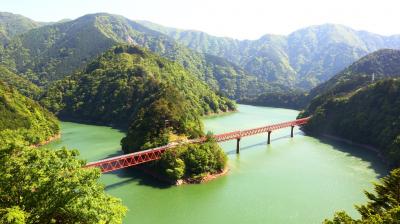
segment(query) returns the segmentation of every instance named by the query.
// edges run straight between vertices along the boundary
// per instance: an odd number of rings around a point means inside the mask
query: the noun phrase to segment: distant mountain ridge
[[[103,13],[85,15],[77,19],[47,24],[40,27],[34,27],[9,39],[0,49],[0,63],[13,72],[18,74],[38,85],[43,86],[60,79],[83,67],[103,52],[115,45],[121,43],[128,43],[147,48],[161,56],[177,62],[206,83],[213,89],[230,98],[245,102],[269,102],[264,100],[257,100],[258,95],[276,93],[290,104],[290,96],[286,96],[282,93],[289,91],[297,96],[299,90],[306,91],[327,80],[361,57],[373,51],[383,48],[400,48],[400,36],[396,35],[387,37],[362,31],[357,31],[341,25],[328,24],[313,26],[298,30],[287,36],[273,35],[265,35],[257,40],[236,40],[231,38],[217,37],[198,31],[190,31],[164,27],[150,22],[140,21],[132,21],[121,16]]]
[[[336,75],[326,82],[312,89],[308,96],[310,100],[314,98],[306,111],[308,113],[315,111],[317,107],[321,105],[321,102],[325,102],[329,97],[342,97],[348,95],[357,90],[379,80],[390,78],[400,78],[400,50],[386,49],[382,49],[363,57]]]
[[[34,21],[28,18],[21,15],[19,15],[7,12],[0,12],[0,43],[6,43],[13,37],[19,34],[26,32],[31,29],[38,27],[42,25],[42,23]]]
[[[241,66],[248,72],[267,79],[268,81],[277,82],[285,85],[299,87],[305,89],[309,89],[328,79],[355,61],[371,52],[384,48],[400,48],[400,35],[384,36],[363,31],[358,31],[341,25],[327,24],[307,27],[293,32],[287,36],[271,35],[267,34],[256,40],[238,40],[230,38],[220,37],[216,37],[200,31],[182,30],[166,27],[146,21],[137,21],[150,28],[166,34],[193,49],[197,51],[223,57]]]
[[[179,63],[209,85],[215,90],[235,99],[257,94],[271,88],[266,82],[255,76],[250,75],[241,68],[219,57],[196,52],[184,46],[168,36],[120,16],[103,13],[85,15],[75,20],[52,24],[30,30],[11,39],[4,49],[0,52],[1,64],[17,73],[21,74],[36,84],[43,85],[60,79],[78,69],[82,68],[96,57],[113,46],[120,43],[128,43],[144,47],[161,56]]]
[[[130,45],[119,45],[107,51],[86,66],[84,70],[73,74],[51,84],[42,97],[41,104],[65,120],[81,120],[86,122],[106,124],[124,128],[128,128],[133,116],[137,116],[141,109],[146,107],[157,99],[164,91],[169,92],[176,91],[183,100],[190,102],[185,108],[187,112],[202,115],[231,111],[236,109],[234,102],[224,97],[219,96],[208,86],[177,63],[163,58],[150,52],[146,49]],[[178,105],[183,102],[170,102]]]

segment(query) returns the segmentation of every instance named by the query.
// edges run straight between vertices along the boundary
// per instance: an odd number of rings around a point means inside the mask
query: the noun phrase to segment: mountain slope
[[[194,111],[200,115],[229,111],[235,109],[234,103],[226,98],[218,96],[205,84],[177,63],[169,61],[138,47],[122,45],[111,49],[86,66],[84,70],[52,84],[41,100],[43,104],[64,119],[81,120],[88,122],[106,124],[126,128],[143,107],[150,105],[164,90],[169,88],[173,91],[179,91],[183,98],[189,102],[186,108],[187,112]],[[173,102],[177,104],[182,102]]]
[[[166,27],[147,21],[138,21],[138,23],[163,33],[173,38],[179,42],[198,52],[209,54],[222,57],[242,67],[250,74],[254,74],[263,79],[288,86],[294,85],[296,77],[295,72],[289,65],[289,57],[286,52],[287,42],[285,36],[271,35],[266,35],[259,39],[254,41],[246,40],[242,41],[230,38],[222,37],[216,37],[200,31],[182,30]]]
[[[341,25],[327,24],[317,26],[313,26],[298,30],[286,36],[266,35],[257,40],[237,40],[229,38],[211,36],[203,32],[186,30],[181,30],[165,27],[146,21],[139,21],[139,23],[166,34],[193,49],[200,52],[211,54],[223,57],[241,66],[248,72],[267,79],[269,81],[275,82],[289,86],[294,86],[306,89],[309,89],[325,81],[358,59],[367,54],[382,48],[400,48],[400,36],[383,36],[363,31],[357,31]]]
[[[307,109],[299,115],[299,117],[312,116],[310,122],[304,127],[304,131],[310,134],[317,135],[326,134],[338,136],[356,142],[373,146],[393,165],[400,165],[400,116],[400,50],[392,50],[387,49],[377,51],[366,56],[354,63],[325,83],[315,88],[311,93],[317,95],[311,102]]]
[[[311,113],[328,98],[334,96],[344,96],[362,87],[366,86],[374,81],[387,78],[393,78],[400,77],[400,50],[383,49],[370,54],[360,59],[344,70],[336,75],[326,82],[316,87],[310,91],[308,98],[312,100],[306,111],[307,113]]]
[[[8,42],[11,38],[17,35],[25,32],[29,30],[40,26],[41,24],[23,16],[6,12],[0,12],[0,43],[4,44]]]
[[[303,128],[306,133],[315,135],[328,134],[344,138],[358,143],[367,144],[377,148],[378,152],[392,165],[396,166],[400,165],[400,90],[400,79],[389,79],[382,80],[353,92],[345,97],[331,97],[324,101],[312,114],[312,118],[308,124]]]
[[[58,120],[49,112],[32,100],[22,95],[16,90],[6,85],[0,81],[0,151],[4,147],[9,147],[15,144],[21,144],[32,145],[41,143],[58,134],[59,132]]]
[[[0,81],[6,84],[15,88],[22,94],[30,98],[35,99],[38,97],[41,92],[41,90],[38,86],[27,80],[17,75],[10,71],[6,68],[2,66],[0,66]]]
[[[256,83],[264,81],[249,75],[239,67],[227,62],[223,58],[214,57],[193,51],[165,35],[147,28],[137,23],[120,16],[103,13],[84,15],[75,20],[49,25],[31,30],[12,39],[0,55],[2,64],[23,75],[34,83],[41,85],[46,85],[51,82],[58,80],[78,69],[82,68],[100,54],[118,43],[126,43],[133,44],[150,49],[153,52],[179,63],[199,78],[205,81],[214,89],[222,92],[232,98],[238,98],[247,93],[239,88],[263,90]],[[245,83],[244,87],[238,85],[238,83]],[[265,81],[262,86],[266,86]]]

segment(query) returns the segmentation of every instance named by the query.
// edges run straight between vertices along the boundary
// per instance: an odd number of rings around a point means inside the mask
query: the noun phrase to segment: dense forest
[[[81,169],[87,161],[77,159],[78,151],[62,149],[54,150],[31,147],[43,143],[59,133],[59,126],[56,117],[33,100],[22,95],[15,89],[0,81],[0,219],[0,223],[8,224],[43,223],[121,223],[126,211],[120,200],[104,193],[104,188],[98,181],[100,174],[99,169]],[[1,77],[19,87],[30,87],[25,80],[13,79],[16,75],[2,69]]]
[[[398,115],[400,114],[400,79],[389,79],[380,81],[343,96],[332,97],[325,99],[323,103],[317,107],[312,114],[302,114],[313,116],[309,123],[304,127],[305,133],[316,134],[329,134],[345,138],[355,142],[371,145],[377,148],[390,164],[396,166],[400,165],[400,119]]]
[[[293,32],[286,36],[275,35],[267,34],[256,40],[238,40],[230,38],[213,36],[203,32],[190,30],[182,30],[166,27],[146,21],[137,21],[150,28],[165,34],[196,51],[222,57],[242,67],[249,73],[265,79],[270,83],[277,84],[281,84],[292,87],[308,90],[327,80],[361,57],[382,48],[400,48],[400,37],[395,35],[391,36],[383,36],[363,31],[357,31],[345,26],[330,24],[326,24],[307,27]]]
[[[12,38],[4,46],[0,47],[0,63],[12,71],[21,75],[34,83],[42,86],[63,78],[76,70],[84,67],[102,53],[118,43],[125,43],[137,45],[148,49],[154,53],[178,63],[185,67],[188,71],[207,83],[213,89],[233,99],[244,97],[253,97],[265,90],[274,89],[263,79],[249,74],[240,67],[222,58],[193,51],[169,37],[163,34],[145,27],[135,22],[120,16],[103,13],[84,15],[75,20],[51,24],[33,29]]]
[[[360,59],[336,75],[326,82],[312,89],[309,94],[309,98],[312,99],[319,95],[323,98],[327,95],[337,95],[346,94],[380,79],[395,77],[400,77],[400,51],[391,49],[383,49],[372,53]]]
[[[235,110],[235,104],[231,100],[217,95],[208,87],[178,64],[167,60],[155,55],[144,49],[129,45],[121,45],[113,48],[88,65],[84,70],[55,83],[53,83],[40,101],[63,119],[78,119],[85,122],[98,122],[123,128],[128,128],[127,135],[121,141],[122,148],[125,153],[134,152],[168,144],[177,141],[183,141],[204,136],[203,127],[200,116],[210,114]],[[216,143],[208,143],[200,146],[195,144],[177,148],[181,153],[175,154],[175,149],[156,165],[158,171],[172,179],[189,178],[199,178],[207,173],[219,172],[225,168],[226,156]],[[165,170],[180,170],[179,175],[174,171],[175,176]],[[185,159],[181,156],[185,155]]]
[[[160,172],[162,174],[173,180],[183,179],[192,182],[201,182],[207,175],[212,174],[221,173],[226,168],[227,158],[226,154],[216,142],[211,137],[203,144],[188,144],[176,147],[165,152],[162,156],[160,160],[156,162],[155,166]]]
[[[5,224],[25,224],[60,223],[84,223],[93,224],[104,223],[117,224],[122,223],[122,219],[128,209],[122,205],[121,200],[104,193],[104,188],[98,181],[101,172],[97,169],[82,169],[82,166],[87,162],[76,158],[79,153],[75,150],[59,149],[61,150],[39,149],[31,148],[23,146],[17,142],[14,144],[9,144],[7,149],[0,149],[0,223]]]
[[[23,16],[10,13],[6,12],[0,12],[0,43],[4,44],[6,43],[15,36],[23,33],[26,32],[31,29],[36,28],[44,24],[42,23],[36,22],[30,19]]]
[[[184,111],[194,111],[200,115],[204,115],[235,110],[234,102],[224,97],[218,96],[206,85],[178,64],[155,55],[145,49],[129,45],[121,45],[111,49],[89,64],[83,70],[52,84],[41,98],[40,102],[63,119],[84,121],[94,123],[100,123],[125,128],[140,114],[141,109],[146,107],[158,99],[159,94],[165,88],[169,88],[163,92],[176,90],[189,102]],[[170,102],[177,104],[181,102]]]
[[[239,101],[241,103],[259,106],[266,106],[273,107],[288,108],[293,109],[300,110],[306,107],[310,101],[310,97],[308,93],[304,91],[300,90],[296,90],[292,91],[288,90],[286,91],[275,91],[267,92],[263,93],[256,97],[247,99],[243,99]]]
[[[34,84],[28,80],[12,72],[3,66],[0,66],[0,81],[6,84],[15,88],[22,94],[32,99],[38,99],[38,98],[42,92],[41,88]]]
[[[192,182],[199,182],[207,176],[223,172],[226,168],[227,156],[211,136],[206,134],[200,117],[237,110],[234,100],[245,104],[304,109],[298,117],[313,116],[303,130],[310,135],[332,135],[373,147],[393,167],[400,167],[400,50],[385,49],[367,54],[381,48],[400,48],[400,36],[382,36],[337,25],[328,24],[304,28],[285,36],[267,34],[257,40],[239,40],[212,36],[202,32],[174,29],[143,21],[132,21],[121,16],[104,13],[90,14],[76,19],[50,23],[37,22],[19,15],[0,12],[0,223],[121,223],[126,211],[120,200],[104,193],[104,188],[98,181],[100,174],[99,169],[81,169],[87,162],[79,159],[77,150],[50,150],[33,147],[44,143],[59,135],[60,129],[57,119],[107,125],[126,130],[126,135],[120,142],[124,154],[169,144],[180,145],[163,153],[161,159],[145,166],[175,181],[182,179]],[[398,220],[400,212],[399,188],[400,170],[396,169],[375,186],[375,193],[366,192],[369,203],[357,207],[362,219],[355,220],[343,211],[324,223],[390,223]],[[202,144],[178,144],[199,137],[208,139]]]
[[[310,123],[303,128],[306,132],[312,134],[329,134],[345,138],[356,142],[370,145],[376,147],[391,165],[400,165],[399,119],[398,114],[400,114],[400,80],[396,78],[400,76],[400,50],[380,50],[364,57],[350,66],[330,80],[311,91],[310,95],[314,95],[318,94],[311,102],[307,108],[300,116],[312,116]]]
[[[0,149],[14,145],[17,142],[26,145],[36,145],[44,142],[54,136],[59,134],[59,127],[57,118],[51,113],[45,109],[36,102],[22,95],[15,89],[5,84],[0,81]]]

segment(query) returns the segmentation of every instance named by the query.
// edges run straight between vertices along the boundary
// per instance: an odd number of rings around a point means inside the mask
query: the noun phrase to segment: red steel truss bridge
[[[102,173],[110,172],[124,168],[137,165],[156,160],[160,159],[162,154],[163,153],[170,148],[175,147],[179,145],[193,143],[201,143],[205,141],[205,138],[199,138],[180,143],[171,143],[167,145],[151,149],[146,150],[123,155],[110,158],[94,162],[89,163],[84,167],[99,167]],[[310,117],[306,117],[308,118],[304,118],[286,122],[274,124],[256,128],[231,132],[220,134],[213,135],[217,142],[222,142],[237,139],[237,144],[236,153],[240,153],[240,142],[241,138],[259,134],[262,133],[267,133],[268,137],[267,144],[270,144],[271,135],[272,131],[274,131],[285,128],[291,127],[291,137],[293,137],[293,130],[295,126],[300,126],[305,124],[309,121]]]

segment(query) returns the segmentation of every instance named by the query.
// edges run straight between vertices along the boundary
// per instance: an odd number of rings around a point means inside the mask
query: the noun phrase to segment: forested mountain
[[[345,138],[359,143],[368,144],[376,147],[385,158],[393,165],[400,165],[400,116],[400,50],[380,50],[364,57],[350,66],[327,82],[316,88],[312,94],[320,94],[313,99],[311,103],[308,107],[300,116],[301,117],[312,115],[311,121],[303,128],[307,133],[314,134],[329,134]]]
[[[6,12],[0,12],[0,43],[4,44],[8,42],[11,38],[19,34],[21,34],[29,30],[40,26],[41,24],[23,16]]]
[[[28,80],[10,71],[6,68],[5,67],[0,65],[0,81],[6,84],[15,88],[22,94],[28,97],[33,99],[37,99],[37,98],[41,92],[41,90],[39,87]]]
[[[74,71],[83,67],[101,53],[118,43],[129,43],[148,48],[153,52],[181,64],[189,71],[208,83],[214,90],[222,92],[232,98],[237,98],[255,95],[269,89],[268,85],[259,78],[249,75],[241,68],[221,58],[196,52],[178,43],[168,36],[152,30],[121,16],[101,13],[97,14],[86,15],[75,20],[52,24],[30,30],[12,39],[0,53],[1,63],[15,72],[24,76],[36,84],[45,85],[49,82],[61,79]]]
[[[313,26],[298,30],[286,36],[266,35],[257,40],[237,40],[229,38],[211,36],[203,32],[186,30],[181,30],[165,27],[146,21],[138,21],[148,27],[166,34],[193,49],[200,52],[211,54],[223,57],[237,64],[242,67],[248,72],[267,79],[268,81],[275,82],[286,85],[309,89],[328,79],[358,59],[367,54],[382,48],[400,48],[400,36],[383,36],[363,31],[357,31],[347,27],[339,25],[327,24],[317,26]]]
[[[22,95],[16,90],[13,88],[8,86],[0,81],[0,150],[6,147],[11,147],[15,144],[33,145],[41,143],[58,134],[59,132],[58,120],[48,111],[32,100]]]
[[[346,95],[377,80],[387,78],[400,77],[400,50],[384,49],[372,53],[360,59],[344,70],[336,75],[326,82],[318,86],[311,90],[308,96],[309,100],[312,100],[310,106],[308,107],[308,111],[313,111],[328,98],[332,96],[341,96]]]
[[[231,100],[218,96],[204,83],[177,63],[167,60],[139,47],[128,45],[122,45],[107,51],[95,60],[87,65],[83,71],[74,74],[52,84],[40,101],[62,118],[109,124],[126,128],[135,116],[139,116],[140,109],[150,105],[156,100],[161,97],[163,92],[169,92],[178,91],[184,99],[189,101],[185,108],[186,113],[193,113],[200,115],[235,110],[235,105]],[[171,103],[180,104],[182,100]],[[149,119],[156,119],[150,116]]]
[[[396,166],[400,165],[400,90],[400,79],[389,79],[387,80],[382,80],[353,92],[345,96],[330,97],[317,107],[311,115],[313,116],[310,122],[304,128],[306,133],[317,135],[324,134],[328,134],[344,138],[358,143],[367,144],[376,147],[381,155],[392,165]]]

